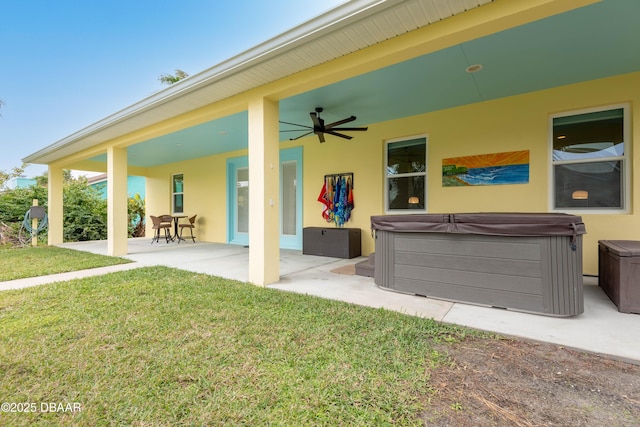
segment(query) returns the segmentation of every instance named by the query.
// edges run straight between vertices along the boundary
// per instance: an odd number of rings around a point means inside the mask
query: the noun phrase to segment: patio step
[[[367,260],[359,262],[355,266],[356,271],[356,275],[368,277],[374,277],[375,261],[375,252],[369,255]]]

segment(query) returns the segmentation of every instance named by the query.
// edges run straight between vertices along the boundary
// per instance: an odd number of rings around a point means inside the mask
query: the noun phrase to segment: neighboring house
[[[134,197],[137,193],[143,200],[145,197],[145,178],[137,176],[127,176],[127,193],[129,198]],[[108,187],[107,174],[101,174],[87,178],[87,184],[98,191],[104,199],[107,199],[108,194],[107,187]]]
[[[346,226],[362,229],[362,254],[374,252],[374,240],[369,232],[371,216],[385,213],[510,212],[564,212],[582,215],[588,232],[584,239],[584,273],[596,276],[599,239],[640,239],[640,172],[640,149],[632,149],[634,136],[640,134],[640,55],[636,54],[640,33],[640,0],[414,0],[402,1],[356,0],[347,3],[213,67],[181,81],[25,158],[26,163],[49,164],[49,244],[62,242],[62,169],[107,171],[109,183],[109,254],[127,254],[126,225],[127,175],[145,176],[147,214],[181,213],[198,215],[196,235],[202,241],[249,245],[249,279],[259,285],[279,280],[279,248],[301,248],[302,227],[326,225],[319,196],[327,174],[353,173],[354,209]],[[319,106],[326,125],[354,114],[358,119],[338,127],[368,126],[367,132],[343,131],[351,140],[325,134],[325,143],[315,134],[310,114]],[[463,185],[486,184],[496,176],[502,185]]]
[[[15,177],[17,178],[12,178],[9,182],[7,186],[7,188],[11,189],[28,188],[37,185],[37,183],[36,179],[27,178],[23,177]]]

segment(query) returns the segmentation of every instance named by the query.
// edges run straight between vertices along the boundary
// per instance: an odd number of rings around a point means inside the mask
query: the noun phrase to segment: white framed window
[[[184,195],[183,174],[172,174],[172,213],[184,213]]]
[[[390,213],[407,213],[426,212],[427,164],[427,136],[417,136],[403,139],[390,140],[385,142],[385,212]]]
[[[551,136],[550,141],[552,157],[551,206],[553,210],[566,211],[581,211],[589,213],[601,212],[606,213],[618,212],[623,213],[628,210],[630,193],[630,163],[629,159],[630,137],[629,108],[628,104],[623,104],[554,115],[550,119]]]

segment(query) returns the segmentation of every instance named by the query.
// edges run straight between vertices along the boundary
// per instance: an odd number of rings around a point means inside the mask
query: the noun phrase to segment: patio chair
[[[182,234],[184,229],[187,228],[190,230],[192,240],[195,244],[195,238],[193,234],[193,229],[195,228],[195,224],[196,216],[198,215],[194,215],[188,219],[189,223],[180,224],[178,225],[180,229],[180,235],[178,239],[178,244],[182,239],[183,241]]]
[[[162,220],[164,216],[159,217],[151,215],[150,217],[153,223],[152,229],[154,230],[154,236],[151,243],[155,242],[159,242],[161,230],[164,230],[165,239],[168,244],[171,237],[171,221],[167,222]],[[169,216],[170,220],[172,218]]]
[[[172,215],[166,214],[164,215],[160,215],[159,217],[162,225],[168,224],[169,230],[169,238],[172,242],[173,241],[177,238],[178,232],[177,224],[177,220],[176,218],[174,223],[174,218]],[[171,231],[171,230],[173,227],[173,235]]]

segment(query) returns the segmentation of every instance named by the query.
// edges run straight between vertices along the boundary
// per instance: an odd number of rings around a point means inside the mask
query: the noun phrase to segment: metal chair
[[[182,234],[184,229],[187,228],[190,230],[192,240],[195,244],[195,238],[193,234],[193,230],[195,227],[195,222],[197,214],[193,216],[189,218],[188,219],[189,223],[179,224],[178,226],[180,229],[180,235],[178,239],[178,244],[182,239],[183,241]]]
[[[163,220],[164,215],[160,217],[150,215],[150,217],[153,223],[152,229],[155,230],[153,239],[151,243],[155,242],[159,242],[161,230],[164,230],[165,239],[168,244],[171,237],[171,218],[169,215],[169,222]]]

